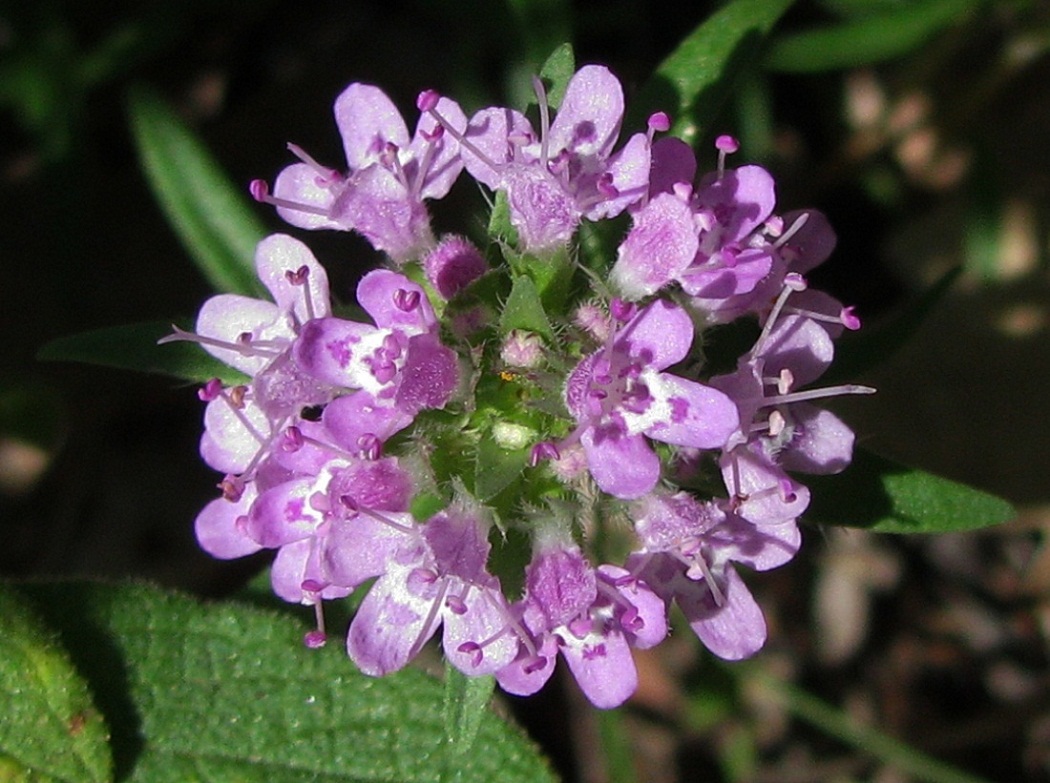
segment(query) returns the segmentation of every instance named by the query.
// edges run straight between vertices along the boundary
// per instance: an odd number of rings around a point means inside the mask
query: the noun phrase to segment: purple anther
[[[358,437],[357,444],[364,458],[370,460],[377,460],[381,454],[382,441],[374,434],[370,433],[366,433]]]
[[[848,306],[843,308],[840,314],[840,319],[843,325],[849,330],[854,331],[861,329],[861,319],[856,315],[854,306]]]
[[[790,272],[785,275],[784,281],[784,285],[793,291],[798,292],[806,290],[807,286],[807,281],[798,273],[794,272]]]
[[[384,167],[388,169],[392,169],[396,168],[399,162],[398,157],[399,147],[391,141],[384,144],[379,156],[379,160]]]
[[[669,130],[671,126],[671,120],[669,115],[661,110],[652,114],[648,119],[648,126],[652,131],[659,132],[665,132]]]
[[[470,656],[472,666],[476,667],[480,666],[483,660],[483,649],[477,642],[469,641],[461,644],[457,647],[457,651]]]
[[[535,467],[542,461],[550,459],[560,459],[561,455],[556,445],[550,441],[542,441],[534,445],[530,453],[529,462],[530,467]]]
[[[236,338],[236,342],[240,345],[245,346],[250,346],[254,337],[250,331],[245,331],[238,334]]]
[[[597,181],[596,188],[600,194],[610,199],[618,197],[620,193],[613,183],[613,175],[607,172],[601,175]]]
[[[210,402],[218,398],[221,394],[223,389],[222,382],[217,378],[212,378],[203,386],[198,391],[198,396],[201,401],[206,402]]]
[[[620,619],[620,625],[626,631],[632,633],[636,633],[644,628],[645,624],[639,613],[638,609],[633,606],[624,612]]]
[[[611,299],[609,306],[610,312],[615,320],[622,323],[631,319],[636,311],[636,306],[632,303],[626,301],[617,297]]]
[[[343,494],[338,498],[341,505],[351,512],[356,513],[359,511],[360,507],[357,501],[349,494]]]
[[[442,125],[437,125],[430,131],[420,130],[422,137],[429,143],[433,143],[443,138],[445,131],[445,127]]]
[[[317,594],[324,590],[325,586],[323,583],[313,579],[305,579],[300,586],[303,592]]]
[[[280,443],[280,448],[287,453],[294,453],[300,450],[304,444],[304,438],[300,429],[295,426],[290,426],[284,430]]]
[[[794,503],[797,499],[797,493],[794,492],[792,484],[790,480],[786,478],[781,478],[779,482],[780,495],[785,503]]]
[[[419,306],[420,298],[420,293],[416,290],[409,290],[398,288],[393,295],[393,300],[396,307],[404,312],[410,312]]]
[[[295,270],[285,270],[285,278],[292,286],[300,286],[306,283],[309,276],[309,268],[307,265],[303,265]]]
[[[524,662],[522,667],[524,672],[527,674],[532,674],[544,668],[547,662],[547,658],[537,655],[531,657]]]
[[[461,616],[467,612],[467,607],[463,599],[458,596],[447,596],[445,603],[446,607],[454,614]]]
[[[313,630],[305,634],[303,638],[304,645],[309,649],[318,649],[326,645],[327,637],[325,633],[319,630]]]
[[[725,153],[730,154],[737,152],[739,148],[739,143],[737,139],[729,135],[724,135],[724,134],[717,137],[715,141],[715,145],[718,150]]]
[[[265,180],[259,179],[253,179],[249,185],[249,192],[253,199],[258,202],[263,203],[269,198],[269,185]]]
[[[428,89],[419,93],[416,103],[417,109],[422,112],[429,112],[435,109],[440,99],[440,95],[436,90]]]

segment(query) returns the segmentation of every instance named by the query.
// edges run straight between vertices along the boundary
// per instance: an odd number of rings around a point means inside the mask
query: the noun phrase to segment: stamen
[[[540,160],[544,168],[547,169],[549,158],[549,129],[550,125],[549,106],[544,86],[541,80],[537,77],[533,75],[532,82],[537,98],[540,115],[541,126],[540,133]]]
[[[244,489],[244,485],[240,477],[228,473],[217,486],[225,499],[234,502],[239,501],[243,494]]]
[[[396,307],[404,312],[410,312],[418,307],[420,302],[420,294],[418,290],[409,290],[398,288],[393,295],[393,301]]]
[[[708,564],[702,553],[698,553],[696,558],[693,562],[694,566],[698,569],[703,578],[703,580],[710,590],[715,602],[716,606],[720,607],[724,606],[726,602],[726,598],[724,593],[718,585]],[[687,570],[687,576],[692,577]]]
[[[449,135],[453,137],[461,146],[469,151],[495,171],[501,171],[502,167],[490,158],[460,132],[453,127],[436,109],[440,96],[435,90],[427,90],[420,93],[417,99],[417,107],[422,112],[429,113]]]
[[[792,224],[779,238],[774,244],[774,248],[780,248],[796,233],[806,224],[809,218],[809,213],[802,213]]]
[[[827,387],[771,396],[764,399],[761,406],[779,405],[824,398],[846,394],[872,394],[876,392],[875,388],[867,386],[851,384]]]
[[[218,398],[221,394],[223,390],[222,382],[217,378],[212,378],[202,387],[198,391],[198,396],[201,401],[206,402],[210,402]]]
[[[419,633],[412,645],[409,652],[409,659],[414,658],[418,653],[427,639],[433,634],[435,628],[437,616],[444,600],[448,585],[448,579],[441,579],[438,594],[432,602],[427,616],[424,623],[421,625]]]
[[[277,357],[287,346],[280,348],[271,341],[242,341],[240,336],[233,342],[213,338],[184,330],[172,323],[172,334],[164,336],[157,341],[157,345],[183,341],[193,342],[202,345],[209,345],[221,349],[233,351],[247,357],[260,356]]]
[[[293,210],[328,217],[330,210],[312,205],[299,203],[270,195],[268,184],[262,180],[256,179],[249,184],[249,192],[255,201]]]
[[[304,444],[304,437],[301,430],[295,426],[291,426],[284,430],[280,444],[280,448],[287,453],[294,453],[300,450]]]
[[[321,165],[300,147],[294,143],[288,142],[286,148],[294,155],[316,171],[321,178],[320,186],[326,187],[341,180],[342,176],[340,172],[332,168]]]
[[[542,461],[550,459],[560,459],[560,453],[555,443],[548,441],[543,441],[534,445],[531,451],[528,463],[530,467],[535,467]]]
[[[791,293],[803,291],[807,285],[803,277],[796,272],[790,272],[785,275],[784,286],[768,315],[762,331],[755,343],[749,355],[753,360],[758,354],[763,344],[773,329],[774,325]]]
[[[727,135],[721,135],[716,138],[715,145],[719,153],[717,169],[718,179],[721,180],[724,175],[725,167],[725,163],[727,155],[737,152],[739,148],[739,143],[734,137]]]
[[[654,112],[648,119],[647,124],[648,128],[647,133],[647,140],[651,146],[656,132],[665,132],[669,130],[671,126],[671,120],[668,114],[664,112]]]
[[[357,444],[361,451],[362,456],[366,459],[371,460],[377,460],[381,454],[382,441],[374,434],[370,433],[366,433],[358,437]]]
[[[400,532],[411,533],[415,532],[415,527],[410,525],[404,525],[373,509],[363,507],[359,507],[358,512],[367,516],[391,527]]]

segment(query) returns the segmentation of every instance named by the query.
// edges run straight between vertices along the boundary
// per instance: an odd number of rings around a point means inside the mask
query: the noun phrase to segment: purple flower
[[[760,528],[711,502],[700,502],[686,493],[673,495],[651,495],[635,503],[635,527],[643,548],[628,558],[627,565],[631,573],[650,586],[669,605],[673,601],[679,605],[695,633],[712,652],[725,659],[738,660],[752,655],[765,643],[766,625],[761,610],[731,563],[738,562],[756,570],[767,570],[783,564],[793,557],[801,543],[795,522]]]
[[[332,457],[316,475],[293,478],[261,493],[252,505],[248,517],[246,534],[263,547],[279,549],[271,574],[275,594],[288,601],[307,602],[315,594],[324,599],[346,596],[355,585],[382,573],[395,550],[414,533],[415,523],[407,511],[412,491],[411,481],[393,458],[372,461],[346,457]]]
[[[274,297],[274,303],[233,294],[223,294],[207,299],[198,316],[195,334],[179,331],[160,342],[183,340],[196,342],[218,359],[252,377],[248,384],[225,388],[216,380],[204,386],[199,396],[207,403],[201,453],[206,463],[225,474],[249,474],[229,489],[235,496],[263,462],[283,428],[299,423],[302,408],[327,403],[337,392],[330,385],[308,374],[292,356],[292,347],[305,323],[328,315],[330,308],[327,275],[304,244],[286,235],[271,235],[258,244],[255,256],[256,273]]]
[[[634,225],[622,244],[610,278],[628,299],[643,298],[676,281],[704,310],[712,310],[720,302],[752,292],[773,268],[775,245],[758,230],[770,218],[775,201],[773,178],[759,166],[745,166],[731,171],[724,168],[725,151],[736,148],[729,137],[721,137],[719,170],[705,177],[694,192],[691,183],[697,167],[691,150],[676,139],[662,139],[654,145],[654,162],[649,201],[634,213]]]
[[[490,188],[507,192],[512,221],[526,250],[544,251],[567,245],[582,217],[592,221],[615,216],[644,195],[649,184],[650,142],[644,133],[635,134],[619,152],[614,153],[625,106],[620,82],[603,66],[582,67],[571,79],[555,119],[550,123],[549,107],[540,82],[535,80],[541,114],[541,129],[538,137],[528,120],[516,110],[495,107],[482,110],[471,118],[461,145],[461,154],[469,174]]]
[[[489,523],[479,510],[460,504],[432,517],[415,536],[395,551],[354,617],[347,639],[348,654],[365,675],[380,676],[404,667],[443,623],[443,644],[446,658],[461,671],[471,675],[491,674],[508,663],[517,651],[515,637],[508,632],[508,609],[497,579],[484,570],[490,549],[487,537]],[[366,557],[364,552],[347,550],[347,557]]]
[[[321,165],[295,145],[288,146],[302,160],[279,173],[271,197],[263,181],[252,182],[252,193],[259,200],[274,204],[282,218],[301,228],[352,230],[364,235],[376,249],[387,252],[396,262],[411,259],[434,244],[424,200],[444,197],[462,170],[458,142],[428,115],[422,115],[412,139],[396,106],[378,87],[354,82],[335,101],[334,112],[349,168],[345,174]],[[456,103],[444,98],[436,104],[446,122],[461,132],[466,127],[466,118]]]
[[[629,648],[647,649],[659,643],[667,633],[666,617],[663,603],[653,592],[623,569],[608,565],[594,569],[574,544],[549,542],[541,544],[526,572],[526,596],[514,609],[520,617],[518,653],[514,661],[495,674],[503,690],[518,695],[528,695],[539,690],[552,674],[557,652],[562,654],[585,695],[598,708],[611,708],[621,705],[637,688],[637,673]]]
[[[449,400],[459,381],[456,355],[441,344],[437,334],[437,320],[422,288],[402,275],[386,270],[374,270],[363,277],[357,289],[358,304],[375,320],[376,326],[335,318],[316,319],[306,324],[292,352],[298,364],[314,377],[335,386],[364,390],[376,405],[391,406],[412,417],[425,408],[440,408]]]
[[[685,358],[693,341],[693,324],[685,311],[670,302],[657,300],[636,314],[614,334],[607,347],[584,358],[570,374],[565,389],[565,404],[579,426],[563,445],[581,442],[591,474],[602,490],[622,499],[638,498],[653,489],[660,477],[660,462],[645,437],[676,445],[710,449],[720,448],[739,425],[737,407],[725,394],[707,386],[661,371]]]

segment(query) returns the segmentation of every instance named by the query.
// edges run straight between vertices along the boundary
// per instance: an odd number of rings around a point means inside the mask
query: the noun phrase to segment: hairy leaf
[[[233,603],[204,605],[194,599],[144,586],[79,584],[24,586],[59,632],[77,667],[91,683],[98,705],[110,723],[118,778],[138,783],[256,781],[356,783],[407,783],[439,781],[447,747],[441,683],[414,669],[376,680],[358,673],[346,656],[337,634],[322,650],[307,650],[302,643],[303,627],[287,616]],[[469,753],[457,761],[458,780],[485,783],[494,780],[526,783],[554,780],[541,757],[518,732],[488,713],[478,726],[476,743],[485,752]]]
[[[60,781],[64,783],[100,783],[111,779],[111,763],[105,722],[93,703],[86,684],[78,675],[64,650],[27,607],[23,598],[9,588],[0,586],[0,703],[4,704],[0,727],[0,781]]]

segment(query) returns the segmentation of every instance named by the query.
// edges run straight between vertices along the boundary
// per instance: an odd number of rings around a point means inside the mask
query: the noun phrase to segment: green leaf
[[[26,602],[11,590],[0,586],[0,702],[4,705],[0,728],[0,781],[61,781],[65,783],[98,783],[111,780],[112,763],[107,742],[107,729],[101,714],[94,705],[85,682],[80,678],[54,637],[27,608]]]
[[[157,198],[188,253],[211,284],[219,291],[254,295],[264,292],[254,272],[253,259],[256,245],[266,234],[265,228],[253,212],[246,197],[233,185],[205,147],[156,94],[142,86],[132,90],[129,97],[130,122],[142,166]]]
[[[170,322],[157,321],[131,324],[94,330],[56,339],[43,346],[37,354],[38,359],[48,361],[73,361],[131,370],[167,375],[186,381],[202,383],[217,377],[226,384],[244,383],[247,377],[207,353],[197,344],[182,341],[158,345],[159,339],[173,332]]]
[[[858,448],[851,464],[842,474],[830,476],[807,476],[805,482],[812,491],[812,502],[805,516],[810,520],[828,524],[861,527],[880,533],[941,533],[963,531],[1001,524],[1013,518],[1016,512],[1008,502],[977,489],[915,469],[909,468]]]
[[[634,103],[633,118],[624,127],[644,125],[646,116],[655,111],[671,112],[674,122],[671,132],[693,145],[706,133],[730,93],[736,78],[749,67],[756,64],[761,46],[773,26],[791,4],[793,0],[733,0],[703,22],[661,63]]]
[[[568,84],[575,72],[575,58],[572,44],[564,43],[556,49],[546,60],[540,71],[540,77],[547,85],[547,97],[549,105],[556,110],[560,107]]]
[[[438,783],[446,744],[442,683],[413,668],[381,679],[362,676],[348,659],[338,634],[321,650],[307,650],[302,643],[303,626],[284,615],[233,603],[208,604],[146,586],[116,586],[75,583],[24,586],[62,636],[78,669],[91,683],[99,707],[109,720],[118,779],[139,783],[227,782],[344,783]],[[457,761],[458,779],[466,783],[554,781],[545,763],[521,733],[486,712],[478,727],[476,742],[485,752],[468,754]]]
[[[494,676],[468,677],[446,662],[445,672],[444,712],[446,752],[442,782],[460,780],[458,772],[463,760],[474,747],[482,721],[489,715],[488,709],[495,683]]]
[[[862,329],[858,332],[844,335],[836,344],[835,359],[827,374],[822,379],[822,384],[832,385],[850,381],[886,360],[907,343],[923,323],[937,304],[943,299],[962,272],[962,266],[951,269],[927,290],[909,304],[891,321],[877,329]]]
[[[515,329],[538,333],[551,340],[554,338],[553,331],[541,301],[539,293],[534,282],[528,277],[521,276],[514,278],[513,286],[500,318],[500,332],[506,334]]]
[[[968,14],[980,4],[982,0],[916,0],[897,9],[860,17],[832,26],[813,29],[784,36],[774,41],[763,64],[770,70],[792,72],[815,72],[856,67],[902,56],[917,48],[930,38],[947,27],[965,20]]]
[[[504,449],[486,434],[479,443],[476,463],[474,492],[481,501],[490,501],[523,475],[530,452],[529,448],[510,450]]]

